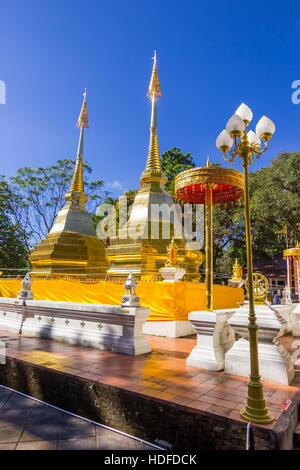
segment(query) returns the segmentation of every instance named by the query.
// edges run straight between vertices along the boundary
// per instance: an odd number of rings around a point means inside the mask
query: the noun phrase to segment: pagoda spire
[[[161,97],[161,92],[157,69],[156,51],[154,51],[154,55],[153,60],[154,60],[152,74],[150,82],[149,89],[147,95],[152,102],[151,124],[150,129],[150,140],[147,161],[146,165],[145,172],[151,172],[160,173],[162,172],[159,153],[157,133],[157,114],[156,103],[157,97]]]
[[[80,201],[84,204],[87,200],[87,197],[84,191],[83,172],[82,161],[83,163],[83,146],[84,128],[88,128],[88,121],[86,101],[86,88],[83,94],[84,98],[78,120],[76,126],[80,128],[80,132],[78,148],[77,153],[76,163],[74,172],[69,191],[65,195],[67,201],[71,200],[75,200]]]

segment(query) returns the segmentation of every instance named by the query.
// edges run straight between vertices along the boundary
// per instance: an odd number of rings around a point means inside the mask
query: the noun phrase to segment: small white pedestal
[[[179,267],[175,267],[169,266],[171,267],[164,267],[159,270],[163,278],[164,282],[177,282],[181,280],[185,274],[185,269]]]
[[[192,351],[186,360],[187,366],[197,367],[209,370],[219,371],[224,369],[225,353],[234,344],[235,338],[234,330],[233,330],[228,323],[228,319],[233,315],[236,309],[223,309],[221,310],[215,310],[211,312],[207,311],[194,311],[189,314],[189,319],[197,333],[197,344]]]
[[[278,314],[276,315],[273,309],[266,305],[255,305],[255,312],[257,320],[258,330],[258,348],[260,372],[262,380],[288,385],[292,380],[294,376],[294,370],[292,358],[282,345],[273,341],[282,327],[283,320]],[[225,373],[247,377],[250,375],[250,359],[248,326],[249,320],[249,304],[244,304],[228,321],[237,334],[241,337],[226,354],[225,359]]]

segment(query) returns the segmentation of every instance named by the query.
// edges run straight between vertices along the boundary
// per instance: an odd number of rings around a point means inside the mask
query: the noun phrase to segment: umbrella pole
[[[207,184],[205,194],[205,257],[205,271],[206,293],[206,311],[213,311],[213,223],[212,219],[213,213],[212,188],[209,184]]]

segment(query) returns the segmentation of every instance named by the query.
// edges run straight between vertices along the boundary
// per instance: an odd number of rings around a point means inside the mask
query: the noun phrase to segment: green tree
[[[270,165],[254,172],[249,172],[251,220],[253,259],[271,258],[277,255],[281,255],[286,245],[285,237],[276,233],[286,225],[289,239],[290,246],[294,245],[299,237],[300,205],[300,152],[290,153],[282,152],[273,159]],[[236,257],[242,265],[246,265],[244,218],[243,207],[229,209],[217,208],[214,212],[215,266],[217,271],[230,273],[233,262]]]
[[[185,170],[195,167],[194,160],[190,153],[183,154],[178,148],[174,147],[167,151],[162,154],[161,159],[161,164],[163,172],[168,179],[168,180],[165,186],[166,190],[173,194],[174,192],[174,181],[177,174]]]
[[[37,168],[26,167],[18,170],[15,177],[10,178],[8,186],[9,202],[10,210],[13,222],[29,253],[33,245],[37,243],[47,235],[51,228],[59,211],[61,210],[65,203],[65,194],[68,190],[74,172],[75,160],[66,159],[64,160],[58,160],[55,165]],[[89,175],[92,171],[85,161],[83,163],[85,191],[88,197],[87,210],[92,214],[94,214],[98,205],[107,197],[109,193],[103,190],[104,181],[100,180],[90,181]]]
[[[7,184],[5,181],[3,176],[0,176],[0,265],[1,271],[4,275],[9,272],[2,268],[24,268],[28,267],[27,256],[27,251],[18,233],[18,227],[12,223],[8,198]]]

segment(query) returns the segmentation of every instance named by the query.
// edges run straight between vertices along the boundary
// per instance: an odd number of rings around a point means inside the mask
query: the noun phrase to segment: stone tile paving
[[[0,450],[150,450],[154,448],[141,442],[73,416],[44,404],[10,391],[0,386]]]
[[[80,378],[89,381],[96,382],[131,391],[160,400],[176,403],[183,408],[206,414],[224,416],[241,421],[239,410],[245,405],[247,393],[247,386],[248,378],[227,375],[223,372],[215,372],[186,366],[186,358],[196,343],[196,338],[171,338],[146,336],[154,349],[151,353],[136,357],[123,355],[80,346],[75,346],[44,339],[28,337],[0,331],[0,338],[3,342],[1,333],[6,335],[5,343],[8,357],[44,368],[50,368],[58,372]],[[280,406],[284,400],[292,398],[298,390],[298,386],[287,386],[266,382],[263,386],[268,407],[275,417],[274,423],[263,427],[273,428],[282,411]],[[56,440],[64,438],[52,435],[50,427],[47,433],[47,442],[52,439]],[[86,443],[90,442],[91,436],[83,434],[82,438],[86,438]],[[35,430],[33,423],[31,429]],[[75,440],[78,436],[72,436]]]

